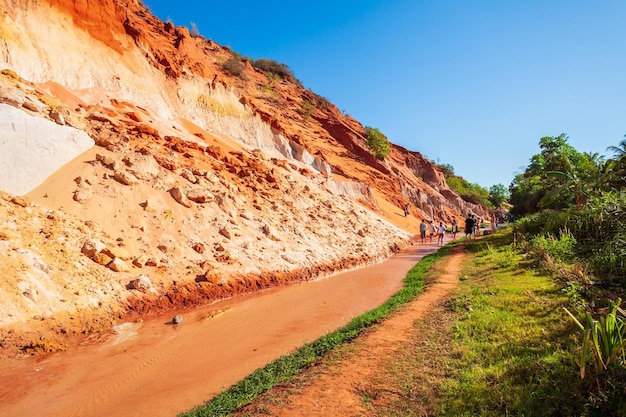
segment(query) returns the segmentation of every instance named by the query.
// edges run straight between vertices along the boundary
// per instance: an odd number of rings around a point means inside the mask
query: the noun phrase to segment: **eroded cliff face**
[[[418,153],[395,146],[386,162],[375,159],[365,147],[364,128],[359,122],[340,113],[335,106],[292,81],[271,78],[242,60],[243,72],[236,78],[222,68],[233,55],[229,49],[155,18],[139,1],[107,0],[0,0],[0,126],[0,274],[6,278],[0,287],[0,346],[7,355],[22,347],[24,351],[64,350],[72,337],[108,330],[113,323],[143,314],[209,302],[239,293],[325,276],[339,270],[378,261],[409,244],[421,218],[449,221],[470,211],[486,218],[484,208],[469,206],[448,189],[442,174]],[[404,203],[412,202],[411,218],[398,216]]]

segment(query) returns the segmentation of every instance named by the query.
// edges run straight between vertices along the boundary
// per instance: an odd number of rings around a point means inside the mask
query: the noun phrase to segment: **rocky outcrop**
[[[30,113],[40,113],[47,107],[40,103],[42,108],[35,106],[25,111],[15,107],[21,104],[17,101],[12,103],[16,105],[0,104],[0,129],[1,133],[0,148],[0,177],[0,189],[13,193],[21,195],[30,191],[59,169],[63,165],[94,145],[94,141],[84,132],[72,127],[61,125],[47,119],[34,115]]]

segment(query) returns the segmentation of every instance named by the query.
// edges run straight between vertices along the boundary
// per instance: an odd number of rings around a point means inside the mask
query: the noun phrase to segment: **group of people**
[[[427,237],[431,243],[435,235],[437,236],[437,245],[443,245],[444,238],[447,228],[447,227],[441,220],[437,227],[431,219],[428,224],[422,219],[420,226],[420,235],[422,243],[426,242]],[[453,239],[455,239],[458,231],[458,226],[455,219],[452,223],[452,231]]]
[[[442,246],[447,227],[441,220],[438,226],[434,224],[433,220],[428,221],[422,220],[420,226],[420,232],[421,242],[426,242],[428,238],[431,243],[436,235],[437,239],[437,244]],[[464,231],[467,238],[474,237],[480,233],[480,227],[481,221],[472,214],[468,214],[468,216],[465,220],[465,226]],[[456,239],[459,228],[457,221],[453,219],[451,226],[452,239]]]
[[[420,232],[421,242],[425,243],[428,238],[431,243],[436,235],[437,238],[437,244],[442,246],[447,227],[441,220],[437,226],[432,219],[426,222],[423,218],[420,225]],[[480,234],[480,227],[482,220],[469,212],[465,220],[465,225],[464,229],[466,238],[472,238]],[[452,238],[455,239],[457,235],[459,226],[455,218],[452,220],[451,229]],[[404,213],[405,217],[409,215],[409,204],[407,203],[404,207]],[[495,217],[492,226],[492,232],[495,232]]]

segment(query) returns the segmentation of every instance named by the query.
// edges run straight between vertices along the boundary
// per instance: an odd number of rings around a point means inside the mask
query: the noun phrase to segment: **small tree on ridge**
[[[383,160],[387,157],[391,149],[390,144],[387,138],[379,129],[367,126],[365,127],[367,134],[367,146],[377,159]]]

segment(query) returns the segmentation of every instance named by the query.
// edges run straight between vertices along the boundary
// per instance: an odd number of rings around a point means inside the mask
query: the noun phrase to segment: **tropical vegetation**
[[[621,306],[626,286],[626,140],[608,148],[615,155],[609,158],[590,153],[581,153],[568,143],[568,136],[562,134],[556,137],[542,137],[539,143],[541,151],[532,157],[529,165],[523,173],[517,175],[510,187],[510,199],[514,206],[512,213],[518,217],[514,227],[516,239],[562,282],[563,286],[571,295],[572,303],[565,311],[579,329],[579,353],[574,357],[580,371],[580,378],[594,381],[588,388],[588,394],[606,409],[604,413],[583,415],[625,415],[626,411],[625,391],[626,383],[626,316]]]
[[[529,165],[523,173],[517,175],[510,187],[510,201],[514,206],[511,213],[520,218],[516,225],[516,231],[529,239],[539,235],[559,239],[565,232],[575,240],[574,253],[587,268],[591,268],[599,281],[605,285],[617,284],[622,290],[626,283],[626,140],[621,141],[619,146],[609,148],[616,156],[608,159],[599,155],[579,152],[568,143],[566,134],[555,137],[542,137],[539,143],[541,152],[532,157]]]

